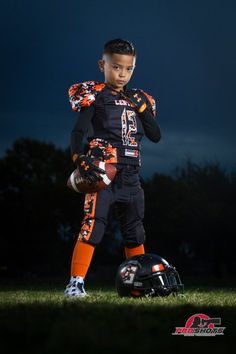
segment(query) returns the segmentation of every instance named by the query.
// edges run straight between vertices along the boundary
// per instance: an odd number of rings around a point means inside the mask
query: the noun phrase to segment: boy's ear
[[[104,61],[105,60],[102,59],[98,60],[98,65],[100,69],[101,72],[104,72]]]

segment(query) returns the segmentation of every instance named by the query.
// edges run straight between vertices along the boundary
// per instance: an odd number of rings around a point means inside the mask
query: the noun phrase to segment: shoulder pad
[[[69,96],[69,100],[74,111],[80,111],[82,107],[87,107],[91,105],[95,100],[97,95],[106,85],[105,83],[101,83],[94,81],[87,81],[89,82],[78,83],[71,86],[68,91]]]
[[[140,89],[139,92],[140,90],[142,94],[144,94],[147,99],[147,102],[150,109],[154,117],[155,117],[157,112],[156,111],[156,102],[154,98],[150,95],[144,91]]]

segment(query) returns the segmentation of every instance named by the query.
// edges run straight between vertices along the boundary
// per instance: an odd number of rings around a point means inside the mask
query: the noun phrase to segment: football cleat
[[[66,287],[64,294],[67,297],[83,297],[88,296],[84,288],[84,281],[80,282],[82,281],[78,280],[78,277],[74,276],[72,276],[69,283]]]

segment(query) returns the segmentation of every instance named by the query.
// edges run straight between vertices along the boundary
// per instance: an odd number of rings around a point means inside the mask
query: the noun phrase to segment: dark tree
[[[55,147],[54,145],[29,139],[21,139],[16,141],[11,149],[7,150],[6,155],[0,162],[1,189],[2,223],[1,241],[1,265],[11,271],[17,271],[45,273],[56,272],[65,267],[68,251],[64,246],[65,240],[72,240],[73,228],[80,223],[81,215],[82,199],[66,187],[66,182],[69,175],[73,170],[68,150],[64,151]]]
[[[0,268],[4,273],[35,274],[68,274],[72,252],[83,215],[84,196],[68,189],[66,185],[67,180],[74,167],[71,161],[69,149],[62,150],[51,144],[28,139],[18,139],[0,161],[0,195],[2,226],[0,237]],[[236,268],[234,251],[236,228],[236,173],[227,174],[218,164],[206,164],[201,167],[188,160],[183,167],[177,168],[174,176],[161,175],[157,173],[143,183],[146,207],[145,216],[145,227],[147,235],[146,250],[160,255],[176,265],[181,270],[190,274],[204,273],[221,275],[235,273]],[[93,265],[117,266],[124,256],[123,245],[118,223],[114,219],[114,215],[111,211],[104,238],[95,253]]]
[[[148,247],[158,253],[165,254],[191,273],[209,272],[220,275],[235,272],[235,262],[234,251],[236,228],[235,224],[236,210],[235,178],[226,174],[226,172],[220,168],[219,164],[207,164],[203,166],[197,165],[188,160],[184,167],[176,169],[175,178],[156,174],[145,184],[146,196],[146,217],[145,222],[149,237],[147,243]]]

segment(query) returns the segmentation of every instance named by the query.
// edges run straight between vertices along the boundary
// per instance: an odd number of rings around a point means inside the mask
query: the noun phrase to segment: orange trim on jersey
[[[68,91],[69,96],[73,96],[76,92],[78,89],[79,84],[75,84],[71,86]]]
[[[97,95],[106,85],[105,83],[101,83],[93,81],[88,81],[86,82],[78,83],[71,86],[68,91],[69,99],[70,102],[73,110],[76,111],[80,111],[82,107],[87,107],[91,105],[95,100]]]
[[[117,163],[117,148],[113,148],[111,144],[107,144],[109,145],[105,148],[105,155],[110,157],[107,159],[105,159],[105,162],[108,163]]]
[[[106,83],[99,83],[94,85],[94,89],[99,92],[106,86]]]
[[[147,107],[146,103],[142,103],[144,104],[139,108],[138,112],[140,113],[144,112],[144,111]]]
[[[125,253],[126,259],[129,258],[130,258],[137,255],[145,254],[145,251],[143,243],[142,245],[136,246],[138,247],[131,248],[125,247]]]
[[[156,115],[156,103],[153,97],[147,93],[145,91],[141,90],[142,92],[146,97],[151,105],[152,109],[153,116],[155,117]]]

